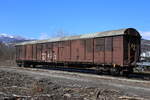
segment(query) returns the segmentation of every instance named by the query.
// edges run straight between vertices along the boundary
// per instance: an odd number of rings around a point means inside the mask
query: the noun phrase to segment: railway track
[[[65,68],[57,66],[50,66],[52,67],[44,66],[37,66],[39,67],[35,67],[33,68],[41,69],[54,70],[63,71],[74,72],[85,73],[89,74],[87,73],[91,74],[95,74],[96,76],[96,73],[97,75],[96,70],[92,69],[88,69],[78,68],[66,68],[65,66]],[[126,78],[131,79],[144,80],[148,80],[149,82],[150,78],[150,74],[148,73],[131,73],[133,74],[129,74],[128,76],[114,76],[112,77]],[[110,73],[105,72],[100,75],[111,76],[113,75],[108,74]]]
[[[132,73],[134,74],[130,74],[129,77],[130,78],[134,78],[146,80],[150,80],[150,74],[146,73]]]

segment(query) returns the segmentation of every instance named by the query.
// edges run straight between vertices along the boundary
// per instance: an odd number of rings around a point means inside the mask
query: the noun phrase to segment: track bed
[[[55,100],[65,99],[68,98],[69,100],[73,100],[80,99],[78,100],[89,99],[96,99],[98,100],[103,98],[108,99],[113,99],[115,100],[123,98],[130,98],[141,99],[143,98],[148,100],[150,97],[149,95],[150,91],[150,82],[148,81],[140,80],[136,80],[124,78],[114,77],[101,75],[101,76],[98,75],[74,72],[70,72],[54,70],[37,69],[29,68],[8,67],[0,67],[0,98],[16,98],[18,97],[23,99],[24,98],[29,99],[33,98],[34,99],[41,99],[46,100],[44,99],[50,100],[54,99]]]

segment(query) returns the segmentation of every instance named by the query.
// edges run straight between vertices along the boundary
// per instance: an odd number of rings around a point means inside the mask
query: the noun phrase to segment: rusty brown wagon
[[[130,28],[125,29],[115,30],[111,31],[99,32],[91,34],[87,34],[75,36],[57,38],[44,40],[31,41],[22,43],[16,44],[16,61],[19,66],[33,66],[33,67],[37,65],[49,65],[53,64],[58,65],[63,65],[68,66],[77,65],[83,67],[87,66],[90,67],[95,68],[98,72],[103,71],[108,71],[112,73],[115,73],[120,74],[126,72],[132,72],[132,71],[140,57],[140,47],[141,37],[139,33],[136,29]]]

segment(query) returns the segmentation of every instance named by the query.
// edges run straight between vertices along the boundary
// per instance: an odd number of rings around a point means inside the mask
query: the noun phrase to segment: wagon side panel
[[[113,37],[113,64],[120,65],[122,66],[123,64],[123,36],[115,36],[117,37]]]
[[[76,62],[83,62],[85,59],[85,50],[84,46],[85,44],[85,40],[72,40],[71,43],[71,61]]]
[[[112,64],[112,52],[113,54],[112,48],[113,44],[112,43],[112,37],[106,37],[105,40],[105,52],[104,56],[105,54],[104,60],[105,58],[105,64],[110,65]]]
[[[65,52],[66,51],[65,55],[66,53],[67,57],[66,55],[66,61],[70,61],[71,59],[71,41],[67,41],[66,48]]]
[[[42,45],[42,47],[41,60],[45,62],[47,59],[47,45],[48,44],[44,43],[40,45]]]
[[[52,55],[53,61],[54,62],[58,62],[59,60],[59,42],[55,42],[54,44],[53,42],[53,49],[52,53],[53,51],[53,57]]]
[[[33,59],[31,60],[36,60],[37,56],[37,53],[36,44],[33,44],[33,48],[32,46],[33,50],[32,49],[33,53]]]
[[[93,49],[94,47],[93,43],[94,43],[93,39],[86,39],[85,42],[86,42],[85,45],[85,62],[88,62],[93,63],[94,57],[94,49]]]
[[[104,53],[105,47],[104,49],[105,43],[105,39],[103,38],[95,38],[94,41],[94,63],[103,64],[105,63],[105,58],[103,57],[105,57]]]
[[[26,60],[29,60],[30,56],[30,50],[29,45],[26,45]]]
[[[33,60],[33,47],[34,46],[30,45],[30,60]]]
[[[52,43],[47,43],[47,62],[52,62],[53,58],[52,60],[53,54],[53,50],[52,46],[53,48]]]
[[[128,56],[129,51],[128,40],[128,38],[124,36],[124,65],[128,65],[129,63],[128,59],[129,55]]]
[[[70,61],[70,41],[63,41],[59,42],[59,61],[64,62]]]
[[[42,51],[42,45],[40,44],[36,44],[37,48],[36,47],[37,53],[36,52],[37,56],[37,61],[41,61],[42,55],[41,57]]]
[[[27,52],[26,50],[27,54],[27,60],[32,60],[32,45],[27,45]]]

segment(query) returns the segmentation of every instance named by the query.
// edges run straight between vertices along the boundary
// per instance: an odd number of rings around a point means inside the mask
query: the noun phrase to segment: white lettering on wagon
[[[46,60],[46,53],[42,53],[42,60]]]
[[[56,60],[57,58],[55,53],[53,59]]]

